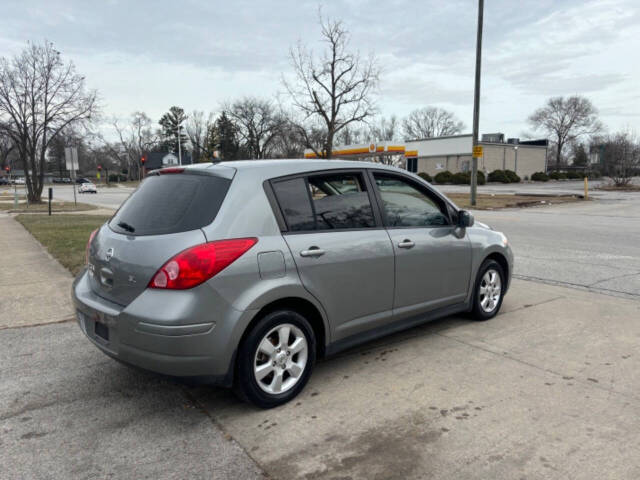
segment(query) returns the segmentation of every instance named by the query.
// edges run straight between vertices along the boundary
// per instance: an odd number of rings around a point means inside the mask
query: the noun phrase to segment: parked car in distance
[[[196,378],[233,388],[239,397],[267,409],[291,400],[305,387],[317,359],[392,332],[455,313],[469,312],[476,320],[488,320],[498,313],[510,282],[514,259],[505,235],[475,221],[470,213],[460,209],[429,183],[406,171],[374,163],[331,160],[264,160],[172,167],[151,172],[111,219],[92,233],[87,245],[87,266],[74,280],[72,295],[80,328],[99,349],[122,362],[166,375]]]
[[[9,185],[10,183],[8,178],[6,177],[0,177],[0,185]]]
[[[56,177],[51,181],[54,183],[72,183],[72,181],[70,178],[66,177]]]
[[[18,185],[25,185],[26,183],[25,179],[21,177],[19,178],[15,178],[12,180],[13,184]]]
[[[95,184],[91,182],[83,182],[78,188],[78,192],[81,193],[97,193],[97,188]]]
[[[91,183],[93,182],[89,179],[83,177],[79,177],[75,179],[76,184]]]

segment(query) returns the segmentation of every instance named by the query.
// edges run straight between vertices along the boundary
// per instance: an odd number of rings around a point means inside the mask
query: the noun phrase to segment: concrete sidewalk
[[[72,275],[54,259],[35,238],[8,214],[0,213],[0,294],[0,329],[59,322],[73,318],[74,314],[69,295],[72,282]]]

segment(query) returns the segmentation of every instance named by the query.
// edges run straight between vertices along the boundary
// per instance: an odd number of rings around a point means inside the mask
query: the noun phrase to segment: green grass
[[[7,203],[0,203],[0,210],[18,213],[44,213],[48,212],[48,202],[42,202],[36,204],[32,203],[28,205],[24,201],[18,204],[15,210],[13,202]],[[94,205],[79,203],[76,205],[72,202],[52,202],[52,212],[69,212],[94,210],[98,207]]]
[[[15,217],[49,252],[53,256],[75,276],[85,264],[85,250],[90,233],[111,218],[107,216],[91,215],[68,215],[60,214],[55,216],[41,215],[19,215]]]

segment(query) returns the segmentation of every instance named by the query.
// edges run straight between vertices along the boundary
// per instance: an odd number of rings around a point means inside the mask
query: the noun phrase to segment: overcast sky
[[[173,104],[188,110],[219,110],[221,102],[247,95],[274,97],[283,90],[279,79],[290,72],[288,51],[299,39],[313,49],[320,49],[317,13],[320,4],[325,15],[342,20],[352,35],[352,47],[363,54],[374,53],[383,69],[377,101],[381,114],[404,116],[413,109],[431,104],[453,110],[471,130],[477,4],[476,0],[418,1],[385,0],[289,1],[195,1],[2,1],[0,8],[0,56],[9,56],[21,50],[27,42],[49,40],[86,75],[88,87],[98,89],[106,115],[124,118],[134,111],[143,110],[155,121]],[[640,132],[640,0],[551,1],[547,0],[486,0],[485,11],[480,132],[502,132],[509,136],[521,136],[530,130],[525,119],[550,96],[579,94],[590,97],[610,131],[629,127]]]

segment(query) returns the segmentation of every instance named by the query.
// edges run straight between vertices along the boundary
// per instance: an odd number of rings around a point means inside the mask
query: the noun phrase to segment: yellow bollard
[[[584,179],[584,200],[587,200],[588,198],[588,177],[585,176]]]

